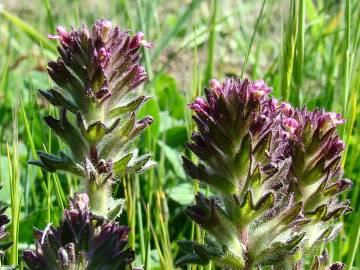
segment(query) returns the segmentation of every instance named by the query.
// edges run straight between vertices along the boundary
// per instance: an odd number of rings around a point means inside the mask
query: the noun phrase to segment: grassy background
[[[200,187],[187,179],[181,166],[180,157],[193,126],[186,104],[202,93],[202,89],[210,78],[215,77],[221,80],[232,75],[254,78],[263,78],[274,90],[274,96],[298,106],[319,107],[342,113],[348,121],[340,131],[347,145],[343,161],[346,176],[355,182],[352,191],[344,195],[352,200],[353,212],[345,217],[344,231],[328,247],[332,261],[343,260],[349,269],[360,269],[360,252],[358,248],[360,236],[360,168],[359,164],[360,146],[358,94],[360,85],[359,38],[360,32],[360,1],[352,0],[242,0],[189,0],[183,1],[145,0],[69,1],[37,0],[31,1],[5,0],[0,8],[0,180],[4,187],[0,192],[0,198],[11,206],[8,211],[11,218],[10,237],[15,242],[7,257],[8,261],[15,264],[19,261],[18,254],[32,242],[32,227],[44,228],[48,223],[58,224],[63,208],[67,207],[69,194],[81,190],[81,183],[71,175],[47,174],[36,168],[27,165],[27,160],[36,158],[36,148],[56,153],[62,146],[40,119],[47,114],[54,114],[54,110],[37,95],[37,89],[45,89],[51,86],[46,70],[46,61],[56,58],[56,43],[46,39],[46,33],[54,33],[56,25],[75,26],[83,24],[91,25],[97,18],[107,18],[124,29],[144,32],[147,39],[154,42],[154,47],[149,51],[145,51],[143,61],[149,75],[149,82],[140,90],[151,94],[153,98],[144,108],[140,114],[150,114],[155,118],[155,122],[139,141],[141,151],[153,153],[158,166],[146,174],[129,179],[124,179],[118,184],[115,195],[127,198],[127,206],[122,222],[130,225],[133,229],[130,240],[138,255],[136,264],[143,264],[149,269],[174,269],[173,263],[178,251],[176,240],[187,238],[201,239],[203,233],[184,216],[184,208],[193,201],[194,192]]]

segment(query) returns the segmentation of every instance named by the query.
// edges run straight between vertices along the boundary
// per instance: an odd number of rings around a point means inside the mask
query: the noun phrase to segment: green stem
[[[108,199],[111,198],[110,192],[111,186],[107,180],[103,185],[99,185],[95,182],[91,182],[87,181],[86,187],[86,191],[89,197],[89,203],[91,211],[97,214],[106,215],[107,215],[108,211]]]

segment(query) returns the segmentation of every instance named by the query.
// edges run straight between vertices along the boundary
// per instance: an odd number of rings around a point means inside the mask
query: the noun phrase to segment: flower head
[[[200,193],[196,195],[195,204],[186,208],[186,215],[208,232],[204,243],[185,241],[179,242],[180,248],[185,254],[177,260],[178,265],[189,263],[206,264],[210,261],[221,267],[235,269],[244,269],[257,266],[274,265],[281,266],[284,261],[291,262],[293,269],[301,269],[304,259],[317,246],[335,237],[339,231],[341,224],[337,223],[337,218],[350,210],[348,201],[339,202],[338,194],[351,187],[351,181],[342,178],[342,171],[340,165],[341,154],[345,146],[336,132],[336,125],[343,123],[343,119],[337,114],[316,110],[311,112],[305,109],[299,110],[268,96],[271,90],[262,80],[255,81],[228,79],[222,84],[215,80],[210,80],[210,89],[205,89],[206,99],[198,97],[189,107],[195,112],[194,118],[198,131],[192,134],[191,141],[187,146],[200,159],[197,164],[183,156],[184,168],[189,176],[206,184],[213,189],[215,196],[207,197]],[[341,269],[340,264],[334,264],[328,268],[327,264],[313,269]]]
[[[77,193],[71,201],[69,210],[65,210],[62,222],[59,228],[49,226],[43,231],[36,231],[37,241],[35,250],[30,250],[24,251],[23,257],[29,269],[101,269],[125,269],[134,259],[134,250],[125,248],[128,242],[127,238],[129,231],[128,227],[118,225],[116,222],[108,222],[99,220],[89,211],[88,198],[87,194],[83,193]]]
[[[49,37],[60,41],[58,48],[59,56],[57,60],[48,62],[48,72],[51,78],[58,86],[48,90],[40,92],[48,101],[59,108],[60,120],[50,116],[45,116],[45,122],[68,147],[70,152],[61,152],[59,156],[42,152],[38,152],[40,160],[30,162],[52,172],[59,170],[68,171],[84,178],[86,187],[90,197],[90,205],[92,210],[106,216],[113,204],[110,199],[111,183],[126,173],[136,173],[144,171],[155,164],[150,160],[150,155],[137,156],[138,151],[133,148],[133,141],[152,123],[152,119],[149,115],[141,119],[136,119],[137,112],[149,98],[145,96],[137,96],[134,90],[148,79],[145,69],[140,63],[141,56],[140,47],[151,47],[149,42],[144,39],[144,34],[140,32],[132,36],[126,31],[122,31],[107,20],[99,20],[90,28],[84,26],[77,29],[73,27],[70,32],[61,26],[57,28],[58,35]],[[106,202],[97,202],[99,197],[97,191],[104,194],[100,197]],[[67,117],[70,112],[76,117]]]

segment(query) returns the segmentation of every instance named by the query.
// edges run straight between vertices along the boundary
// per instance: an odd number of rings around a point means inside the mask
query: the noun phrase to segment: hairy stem
[[[104,185],[99,185],[95,182],[91,182],[87,181],[86,187],[86,191],[89,197],[89,203],[91,211],[98,214],[106,215],[108,211],[108,201],[110,197],[111,199],[110,191],[111,186],[108,181],[103,184]]]

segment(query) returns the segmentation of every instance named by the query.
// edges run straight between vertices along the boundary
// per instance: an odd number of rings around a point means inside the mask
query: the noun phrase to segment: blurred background
[[[317,107],[340,113],[348,120],[339,131],[347,145],[343,161],[346,176],[354,182],[352,192],[342,195],[352,200],[353,213],[346,215],[344,229],[338,238],[328,246],[332,261],[342,260],[351,269],[360,269],[360,253],[357,249],[360,237],[360,168],[359,164],[360,146],[358,94],[360,85],[359,39],[360,31],[360,0],[172,0],[97,0],[70,1],[62,0],[35,0],[30,1],[4,0],[0,3],[0,180],[2,187],[0,199],[11,206],[8,210],[12,219],[10,236],[15,243],[10,252],[11,261],[16,262],[18,252],[32,244],[32,227],[43,228],[49,223],[58,224],[63,207],[67,207],[69,195],[82,189],[81,184],[73,175],[47,174],[27,164],[28,159],[36,159],[36,149],[57,153],[62,145],[41,120],[44,115],[55,114],[55,110],[37,94],[37,89],[47,89],[52,85],[46,72],[47,61],[56,58],[56,42],[47,39],[47,33],[54,34],[57,25],[62,25],[68,29],[72,26],[91,25],[99,18],[110,19],[113,24],[134,32],[143,31],[146,39],[154,43],[153,49],[144,51],[143,61],[150,78],[141,91],[153,96],[140,113],[153,115],[155,121],[138,142],[142,152],[152,152],[158,165],[146,174],[123,180],[116,185],[114,196],[127,198],[127,204],[121,222],[132,227],[130,243],[137,251],[137,265],[143,264],[149,269],[174,269],[174,260],[178,255],[177,239],[203,238],[203,232],[188,220],[184,214],[185,207],[192,203],[196,190],[202,187],[187,178],[182,168],[180,158],[186,151],[184,146],[193,128],[190,110],[186,107],[196,96],[201,95],[209,79],[216,78],[221,81],[230,76],[264,80],[272,87],[275,98],[289,101],[295,106]],[[216,269],[210,266],[203,269]]]

